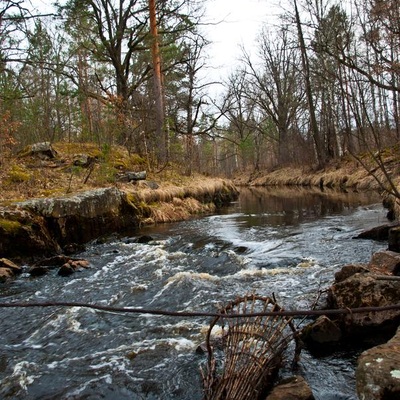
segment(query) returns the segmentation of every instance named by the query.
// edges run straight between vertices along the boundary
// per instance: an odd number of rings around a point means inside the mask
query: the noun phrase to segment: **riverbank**
[[[345,157],[341,160],[327,165],[324,169],[316,170],[310,167],[300,167],[294,166],[276,169],[269,171],[260,171],[247,174],[241,174],[233,178],[234,183],[239,186],[303,186],[324,188],[345,189],[350,189],[363,191],[368,190],[381,191],[388,184],[387,177],[393,180],[393,184],[400,185],[400,172],[398,168],[398,161],[396,156],[389,153],[384,160],[385,171],[377,166],[376,162],[370,157],[366,155],[358,160],[349,157]]]
[[[176,168],[169,168],[157,173],[142,169],[146,167],[144,160],[118,147],[101,151],[93,144],[80,144],[74,147],[69,144],[59,144],[39,143],[26,148],[16,157],[3,160],[3,168],[1,172],[0,227],[0,259],[9,258],[14,261],[31,263],[39,259],[73,252],[87,242],[112,233],[135,229],[144,225],[184,220],[196,215],[213,213],[218,208],[236,199],[238,195],[236,187],[228,180],[195,176],[188,177],[179,175]],[[10,268],[4,266],[5,277],[10,276]]]

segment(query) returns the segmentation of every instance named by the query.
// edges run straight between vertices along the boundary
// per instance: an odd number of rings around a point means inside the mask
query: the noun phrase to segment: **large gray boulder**
[[[71,196],[57,197],[59,198],[35,199],[19,203],[18,206],[23,209],[45,218],[48,228],[52,235],[62,247],[72,243],[85,243],[98,237],[103,235],[125,229],[129,226],[136,227],[138,216],[133,213],[134,209],[130,207],[125,194],[116,188],[104,188],[78,193]]]
[[[400,327],[393,338],[388,342],[365,351],[359,357],[356,370],[356,381],[357,393],[360,399],[369,400],[389,400],[400,399]]]

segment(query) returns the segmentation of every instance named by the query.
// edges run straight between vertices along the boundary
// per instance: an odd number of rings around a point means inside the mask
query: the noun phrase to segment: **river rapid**
[[[369,193],[345,193],[298,190],[243,189],[237,202],[215,214],[177,223],[144,228],[127,235],[117,235],[91,243],[79,257],[87,259],[92,267],[66,278],[58,276],[55,270],[40,278],[31,278],[26,272],[14,281],[0,286],[0,302],[37,301],[65,301],[84,302],[117,307],[131,307],[177,311],[217,311],[220,306],[248,293],[272,296],[286,309],[310,309],[321,290],[331,285],[335,272],[347,263],[368,262],[373,252],[386,247],[385,243],[352,239],[360,231],[387,222],[379,196]],[[206,362],[206,356],[195,351],[204,340],[211,317],[173,317],[105,312],[81,307],[60,308],[0,309],[1,332],[0,359],[0,399],[131,399],[164,399],[195,400],[203,398],[200,368]],[[302,352],[298,371],[309,383],[317,400],[355,399],[354,367],[359,350],[315,358],[306,351]],[[135,238],[149,234],[154,240],[147,244],[136,243]]]

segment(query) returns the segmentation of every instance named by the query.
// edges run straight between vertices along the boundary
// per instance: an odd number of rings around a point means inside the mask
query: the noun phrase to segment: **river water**
[[[32,279],[25,273],[12,282],[0,286],[0,301],[66,301],[85,302],[118,307],[134,307],[182,311],[217,311],[218,307],[248,293],[270,296],[274,294],[279,304],[287,309],[306,309],[311,307],[319,292],[332,284],[334,272],[347,263],[368,261],[374,251],[385,247],[385,243],[352,239],[360,231],[386,222],[385,212],[377,195],[361,193],[343,193],[296,190],[242,189],[239,200],[215,215],[205,216],[188,221],[142,229],[129,235],[116,235],[89,245],[80,256],[90,261],[92,267],[67,278],[58,276],[55,270],[44,277]],[[1,330],[0,353],[0,399],[163,399],[196,400],[202,398],[200,367],[205,361],[205,355],[196,353],[197,346],[203,341],[211,319],[204,317],[172,317],[104,312],[80,307],[60,308],[0,309]],[[355,399],[354,368],[358,351],[315,358],[306,351],[302,352],[299,371],[310,384],[316,399]],[[137,243],[134,239],[142,235],[150,235],[154,240],[148,244]]]

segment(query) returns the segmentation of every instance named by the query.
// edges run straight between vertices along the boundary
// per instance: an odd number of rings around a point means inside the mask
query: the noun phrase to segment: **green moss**
[[[134,193],[130,192],[126,193],[126,200],[128,204],[134,211],[134,213],[140,217],[144,217],[146,218],[150,216],[151,214],[151,210],[150,206],[146,203],[137,199]]]
[[[29,181],[31,178],[31,174],[30,174],[25,170],[21,167],[17,165],[13,165],[6,179],[7,184],[8,183],[23,183]]]
[[[14,234],[18,232],[21,228],[22,226],[20,222],[16,221],[9,220],[0,218],[0,229],[1,229],[8,234]]]

